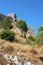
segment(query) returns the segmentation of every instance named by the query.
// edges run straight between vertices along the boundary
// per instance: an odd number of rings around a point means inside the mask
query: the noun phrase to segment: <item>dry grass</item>
[[[3,48],[2,52],[6,52],[8,47],[10,50],[9,46],[10,47],[12,48],[13,46],[13,49],[11,55],[17,55],[17,52],[21,51],[22,53],[23,51],[23,57],[26,57],[28,59],[33,56],[34,56],[34,53],[30,52],[33,48],[31,46],[18,43],[11,43],[3,40],[2,42],[1,40],[3,47],[4,45],[4,50]],[[37,54],[36,55],[37,57]]]
[[[9,42],[4,40],[0,40],[0,44],[5,47],[0,51],[5,52],[6,52],[7,48],[10,47],[10,51],[12,47],[13,48],[10,54],[11,55],[17,55],[17,52],[22,51],[20,52],[24,52],[23,53],[22,57],[20,57],[21,59],[26,58],[27,60],[31,60],[32,62],[37,63],[34,65],[40,65],[38,63],[40,62],[40,64],[41,65],[42,62],[41,62],[37,59],[42,55],[43,55],[43,46],[39,47],[34,47],[36,48],[31,47],[31,46],[18,43],[13,43],[15,42],[11,43]],[[8,48],[8,50],[9,50],[9,49]],[[8,53],[8,52],[7,51],[7,53]]]

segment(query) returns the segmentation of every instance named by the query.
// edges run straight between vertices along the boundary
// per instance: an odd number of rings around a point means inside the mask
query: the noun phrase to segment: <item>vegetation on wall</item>
[[[3,19],[2,24],[2,28],[7,29],[11,29],[13,27],[11,17],[7,17]]]
[[[26,32],[28,28],[27,29],[27,25],[26,22],[22,20],[18,20],[16,24],[17,27],[21,29],[23,29],[21,30]]]

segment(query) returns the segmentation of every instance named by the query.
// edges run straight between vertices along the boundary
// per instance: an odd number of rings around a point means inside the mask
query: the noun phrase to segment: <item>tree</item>
[[[40,43],[43,44],[43,31],[39,31],[41,32],[38,32],[36,36],[35,35],[35,39]]]
[[[38,28],[38,32],[35,37],[35,39],[38,44],[39,45],[43,45],[43,26],[39,26]]]
[[[17,27],[21,29],[23,29],[21,30],[26,32],[28,28],[27,29],[27,25],[26,22],[22,20],[18,20],[16,24]]]
[[[13,42],[15,38],[15,33],[13,31],[9,30],[10,31],[6,30],[2,30],[4,31],[0,32],[0,38],[3,39],[7,40],[11,42]]]
[[[28,40],[35,41],[35,40],[34,36],[30,35],[28,38]]]
[[[43,26],[39,26],[38,29],[39,33],[41,31],[43,31]]]
[[[7,17],[3,19],[2,23],[2,27],[5,29],[9,29],[13,27],[11,23],[12,23],[11,17]]]

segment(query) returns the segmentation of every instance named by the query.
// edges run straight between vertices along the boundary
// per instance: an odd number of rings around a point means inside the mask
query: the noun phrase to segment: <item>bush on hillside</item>
[[[35,40],[38,45],[39,46],[43,45],[43,25],[38,27],[38,31],[36,35],[35,36]]]
[[[38,29],[39,33],[41,31],[43,31],[43,25],[41,26],[39,26]]]
[[[29,40],[34,41],[35,41],[35,38],[34,37],[30,35],[28,38]]]
[[[12,42],[14,40],[15,36],[14,32],[9,30],[10,31],[6,30],[3,30],[0,34],[0,38],[3,39],[7,40]]]
[[[43,45],[43,31],[40,31],[40,33],[39,31],[35,37],[36,41],[40,44]]]
[[[3,19],[2,24],[2,28],[7,29],[11,29],[13,27],[12,22],[12,21],[11,17],[7,17]]]
[[[26,22],[22,20],[18,20],[16,24],[17,27],[21,29],[21,30],[26,32],[28,28],[27,29],[27,25]]]

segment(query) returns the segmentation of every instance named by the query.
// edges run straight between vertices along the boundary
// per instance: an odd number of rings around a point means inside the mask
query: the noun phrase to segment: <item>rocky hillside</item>
[[[1,40],[0,38],[0,52],[3,53],[10,54],[12,56],[17,56],[19,60],[23,61],[25,58],[27,61],[31,61],[33,64],[34,65],[43,65],[43,46],[39,47],[34,47],[36,48],[31,47],[31,46],[18,43],[14,42],[16,43],[11,43],[4,40]],[[4,65],[6,65],[7,62],[8,64],[8,60],[6,63],[2,57],[1,59],[1,55],[0,58],[0,64],[2,59],[4,61],[2,62],[6,64]],[[20,54],[19,55],[19,53],[20,53]]]
[[[34,28],[29,26],[27,31],[26,32],[22,31],[22,29],[16,26],[16,24],[17,22],[23,20],[19,18],[17,18],[16,14],[12,13],[11,13],[7,15],[6,16],[2,14],[0,14],[0,23],[1,21],[0,26],[0,31],[2,29],[1,26],[1,24],[4,18],[9,17],[11,18],[9,18],[12,23],[13,27],[12,30],[16,33],[20,35],[23,35],[23,37],[25,33],[26,34],[26,38],[28,38],[29,35],[34,35]]]
[[[17,14],[11,13],[7,15],[6,16],[1,14],[0,15],[0,23],[1,21],[0,26],[0,64],[3,65],[43,65],[43,31],[39,31],[42,30],[43,30],[43,26],[39,28],[38,34],[35,36],[34,35],[34,28],[29,26],[29,28],[26,23],[26,22],[21,19],[18,19],[16,15]]]

